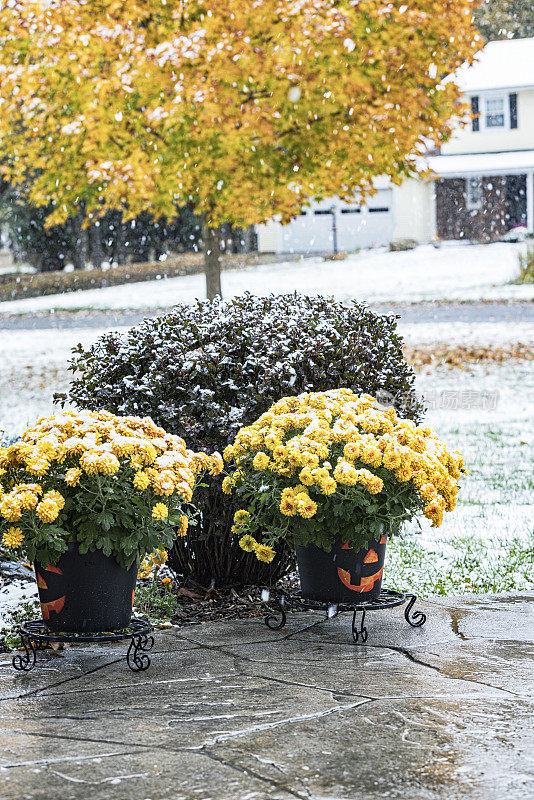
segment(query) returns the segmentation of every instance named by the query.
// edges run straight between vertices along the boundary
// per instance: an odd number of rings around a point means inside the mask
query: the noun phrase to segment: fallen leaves
[[[486,345],[451,345],[444,343],[424,344],[404,347],[404,353],[407,360],[416,370],[421,370],[427,367],[443,366],[460,369],[479,363],[491,363],[496,364],[505,363],[511,360],[534,360],[534,345],[517,342],[512,342],[499,346],[490,344]]]
[[[265,606],[262,602],[262,591],[260,587],[251,586],[238,589],[232,588],[219,591],[215,589],[204,590],[203,596],[194,592],[190,592],[182,586],[178,593],[179,597],[177,605],[171,621],[178,625],[200,624],[211,621],[223,619],[238,619],[262,616],[265,614]],[[288,590],[294,590],[296,586],[296,575],[283,579],[281,585]]]

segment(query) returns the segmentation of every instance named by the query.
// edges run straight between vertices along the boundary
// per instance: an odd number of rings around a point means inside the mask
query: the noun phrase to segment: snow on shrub
[[[224,449],[233,440],[240,428],[251,423],[282,397],[345,387],[357,393],[368,393],[391,405],[404,417],[419,419],[423,409],[413,389],[415,374],[402,355],[402,340],[396,332],[397,317],[377,315],[356,302],[345,304],[323,296],[310,297],[298,294],[257,297],[247,294],[230,300],[198,301],[191,305],[180,305],[161,317],[147,319],[124,334],[107,333],[86,351],[78,344],[70,368],[76,371],[68,396],[78,407],[151,417],[155,423],[184,438],[190,448],[207,452]],[[281,550],[271,565],[248,561],[230,533],[235,507],[233,500],[222,493],[219,479],[213,479],[208,487],[197,489],[196,504],[202,510],[201,521],[171,552],[171,563],[191,583],[219,587],[262,583],[278,578],[287,568],[291,554]]]

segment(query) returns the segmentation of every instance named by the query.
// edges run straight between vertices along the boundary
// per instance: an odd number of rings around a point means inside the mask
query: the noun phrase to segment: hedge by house
[[[72,272],[59,271],[30,274],[16,274],[12,273],[0,275],[0,302],[63,293],[102,288],[129,283],[149,281],[199,273],[203,271],[203,253],[185,253],[169,257],[166,261],[126,264],[105,269],[76,270]],[[252,265],[292,259],[269,254],[251,253],[223,255],[222,260],[223,269],[241,269]]]

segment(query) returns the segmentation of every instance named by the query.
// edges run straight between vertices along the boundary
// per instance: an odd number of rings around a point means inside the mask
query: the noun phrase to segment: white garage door
[[[276,252],[318,253],[332,252],[334,248],[334,236],[337,235],[337,250],[351,251],[376,245],[388,244],[392,239],[394,227],[393,198],[391,189],[381,189],[371,198],[367,206],[350,205],[341,201],[337,198],[326,200],[308,209],[289,224],[277,226],[276,245]],[[334,221],[337,229],[334,234]]]

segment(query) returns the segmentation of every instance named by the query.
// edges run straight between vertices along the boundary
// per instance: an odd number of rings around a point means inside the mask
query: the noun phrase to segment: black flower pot
[[[61,557],[57,565],[44,565],[38,561],[34,563],[43,620],[50,631],[84,633],[119,630],[128,626],[132,615],[133,598],[137,575],[137,564],[125,570],[111,557],[106,556],[101,550],[81,555],[77,543],[70,543],[67,551]]]
[[[377,598],[380,592],[386,549],[386,538],[383,534],[378,541],[371,540],[368,547],[355,551],[339,537],[329,553],[312,544],[305,547],[296,547],[297,564],[301,583],[302,598],[333,603],[349,603],[353,604],[372,600]]]

